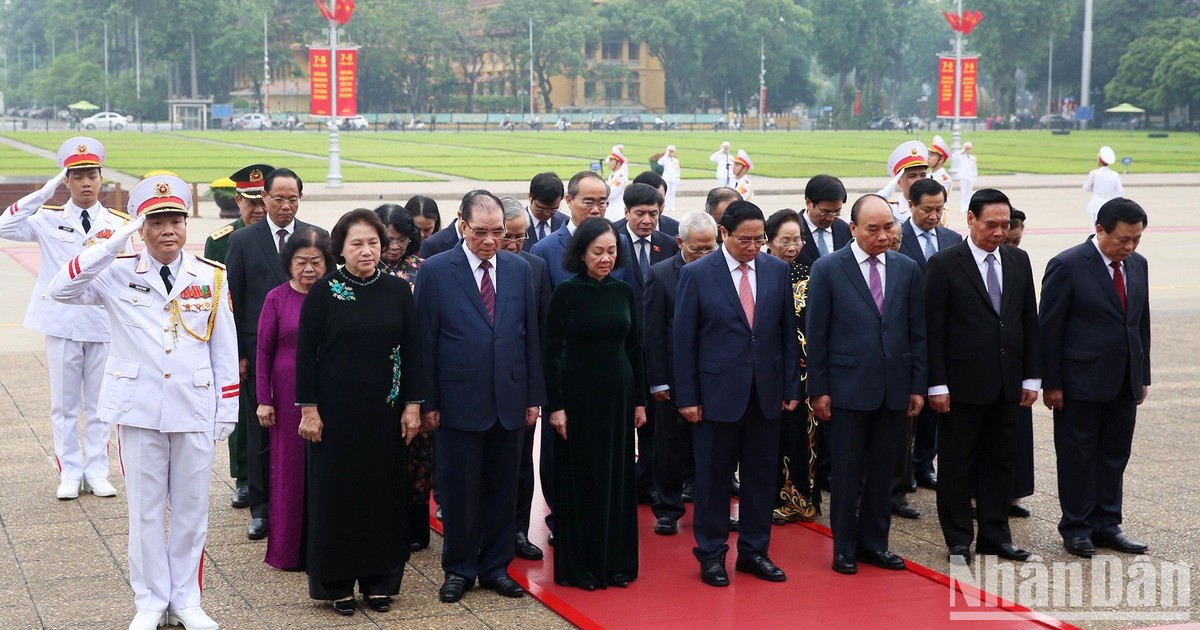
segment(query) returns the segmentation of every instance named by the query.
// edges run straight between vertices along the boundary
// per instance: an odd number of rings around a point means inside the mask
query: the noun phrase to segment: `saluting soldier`
[[[733,161],[733,173],[736,180],[736,184],[735,188],[745,201],[750,201],[754,195],[753,185],[748,173],[753,167],[753,163],[746,151],[739,149]]]
[[[38,243],[41,251],[40,270],[23,325],[44,335],[50,378],[51,420],[54,448],[60,474],[56,497],[62,500],[77,499],[82,484],[96,496],[113,497],[117,492],[108,479],[110,425],[98,415],[97,404],[110,336],[108,318],[98,306],[66,306],[51,300],[46,290],[56,271],[90,245],[112,239],[115,231],[128,222],[127,214],[102,207],[98,200],[102,182],[101,168],[106,155],[103,145],[92,138],[76,137],[67,140],[59,147],[57,162],[64,169],[41,189],[19,200],[0,215],[0,238]],[[65,179],[71,197],[63,206],[44,206]],[[116,250],[132,251],[127,239],[112,242]],[[79,417],[82,409],[83,420],[81,433]]]
[[[205,243],[203,257],[224,264],[230,241],[229,235],[241,228],[255,224],[265,216],[266,212],[263,196],[265,175],[275,168],[266,164],[252,164],[239,170],[230,176],[236,187],[235,200],[239,209],[239,218],[211,233]],[[231,506],[235,508],[245,508],[249,506],[246,422],[258,423],[255,413],[258,401],[249,401],[240,406],[237,428],[229,438],[230,476],[235,480],[236,489],[231,498]]]
[[[189,630],[213,630],[219,627],[200,607],[203,548],[206,541],[210,482],[217,440],[227,439],[236,426],[239,386],[236,330],[223,265],[184,252],[187,218],[192,202],[189,186],[176,176],[158,175],[144,179],[130,191],[128,211],[138,218],[115,232],[112,240],[89,248],[68,262],[51,281],[49,291],[53,299],[70,304],[103,305],[111,321],[114,342],[102,376],[101,419],[117,424],[129,512],[129,574],[137,611],[129,630],[152,630],[164,623],[184,625]],[[137,231],[146,247],[139,254],[120,256],[120,244]],[[169,538],[163,535],[170,503]]]
[[[629,170],[627,160],[623,153],[624,147],[621,143],[613,147],[607,162],[611,173],[607,181],[609,192],[609,204],[604,216],[609,220],[615,222],[625,218],[625,207],[623,196],[626,189],[630,183]]]
[[[929,150],[924,143],[914,140],[902,143],[893,150],[888,160],[888,174],[893,177],[886,186],[875,194],[886,198],[892,210],[896,223],[902,224],[910,218],[912,214],[908,199],[908,190],[912,183],[927,176],[929,169],[928,157]]]

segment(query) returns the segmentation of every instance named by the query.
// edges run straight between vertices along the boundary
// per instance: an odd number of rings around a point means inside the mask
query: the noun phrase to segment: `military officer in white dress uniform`
[[[60,270],[50,284],[50,295],[61,302],[104,306],[111,321],[113,339],[103,378],[100,400],[101,418],[118,425],[119,452],[125,477],[129,514],[129,574],[137,611],[129,630],[152,630],[162,623],[183,624],[187,630],[210,630],[219,627],[200,607],[200,574],[207,529],[210,484],[216,441],[229,437],[237,422],[239,386],[236,331],[223,266],[185,252],[187,214],[192,204],[189,186],[173,175],[155,175],[143,180],[130,191],[128,211],[137,218],[116,233],[111,241],[87,249]],[[119,256],[118,244],[137,231],[146,247],[138,254]],[[170,504],[169,536],[163,537]]]
[[[928,148],[928,177],[937,181],[942,185],[948,197],[953,185],[953,181],[945,165],[950,156],[950,150],[944,139],[939,135],[935,135]],[[943,226],[945,223],[945,213],[943,213]]]
[[[897,224],[902,224],[910,218],[912,214],[908,201],[908,190],[912,183],[927,176],[929,168],[928,160],[929,150],[924,143],[915,140],[902,143],[893,150],[888,160],[888,174],[893,177],[889,184],[876,193],[888,200]]]
[[[750,201],[754,194],[753,185],[748,173],[753,167],[753,163],[746,151],[739,149],[733,161],[733,173],[736,180],[735,190],[741,195],[743,200]]]
[[[117,492],[108,479],[110,424],[99,417],[97,404],[110,336],[108,316],[99,307],[61,305],[50,298],[46,289],[57,271],[90,245],[109,240],[129,219],[124,213],[104,208],[98,201],[102,180],[101,170],[105,155],[105,148],[93,138],[75,137],[63,142],[58,152],[58,164],[65,169],[40,189],[7,208],[0,217],[0,238],[38,243],[41,251],[40,270],[23,325],[44,335],[50,376],[51,421],[54,448],[60,474],[56,497],[61,500],[76,499],[82,482],[96,496],[113,497]],[[44,205],[65,180],[71,199],[61,206]],[[113,243],[119,249],[132,250],[127,240]]]
[[[623,145],[619,144],[613,147],[607,162],[609,168],[611,172],[607,182],[609,189],[609,204],[604,217],[611,221],[619,221],[625,217],[625,206],[623,198],[624,193],[630,183],[629,170],[627,160],[623,153],[624,149]]]

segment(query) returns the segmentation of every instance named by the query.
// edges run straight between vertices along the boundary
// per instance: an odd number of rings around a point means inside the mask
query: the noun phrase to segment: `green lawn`
[[[432,181],[448,175],[486,181],[523,180],[548,169],[566,177],[605,157],[614,144],[623,143],[634,174],[648,168],[651,155],[674,143],[687,178],[698,179],[713,177],[708,157],[725,139],[748,152],[755,163],[754,174],[765,177],[808,177],[823,172],[845,177],[866,176],[884,177],[888,153],[899,143],[912,138],[931,139],[931,132],[911,136],[900,132],[636,132],[549,132],[356,132],[340,134],[345,181]],[[293,167],[307,180],[324,181],[329,136],[318,132],[236,132],[216,131],[167,133],[93,132],[108,148],[110,167],[135,175],[159,168],[174,171],[190,181],[208,182],[253,161]],[[1176,133],[1165,139],[1149,139],[1145,132],[1091,131],[1059,136],[1040,131],[964,133],[964,139],[973,142],[981,174],[1035,173],[1081,175],[1093,167],[1098,146],[1109,143],[1120,157],[1133,157],[1132,172],[1200,172],[1200,135]],[[0,147],[0,174],[50,174],[54,165],[7,147]],[[61,132],[20,132],[3,135],[53,151],[70,134]],[[292,157],[255,148],[294,152]],[[397,168],[430,173],[429,177]]]

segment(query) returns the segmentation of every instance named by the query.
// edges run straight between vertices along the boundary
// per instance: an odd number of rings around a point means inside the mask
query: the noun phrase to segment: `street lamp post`
[[[340,164],[340,156],[339,133],[337,122],[338,71],[337,32],[337,23],[336,19],[329,19],[330,61],[330,91],[331,107],[329,123],[330,136],[327,184],[328,188],[340,188],[342,184],[342,174]]]
[[[766,95],[765,72],[765,36],[760,37],[760,81],[759,104],[759,126],[761,131],[766,131]]]
[[[952,127],[952,138],[951,153],[957,155],[961,150],[961,127],[962,61],[963,38],[961,30],[955,29],[955,74],[953,99],[954,107],[954,115]],[[953,160],[951,169],[956,177],[958,173],[959,160]],[[957,0],[956,9],[959,16],[963,16],[962,5],[962,0]]]

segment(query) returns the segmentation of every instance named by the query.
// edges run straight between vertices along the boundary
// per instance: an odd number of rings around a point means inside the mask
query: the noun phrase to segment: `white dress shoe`
[[[159,612],[149,611],[147,612],[140,612],[135,615],[129,626],[129,630],[155,630],[166,623],[166,612]]]
[[[79,495],[81,482],[76,479],[62,479],[56,490],[56,497],[61,500],[77,499]]]
[[[117,491],[105,477],[87,478],[83,484],[85,490],[90,491],[94,496],[101,497],[113,497],[117,495]]]
[[[187,630],[217,630],[220,626],[212,619],[198,606],[186,608],[167,612],[167,623],[170,625],[181,625]]]

